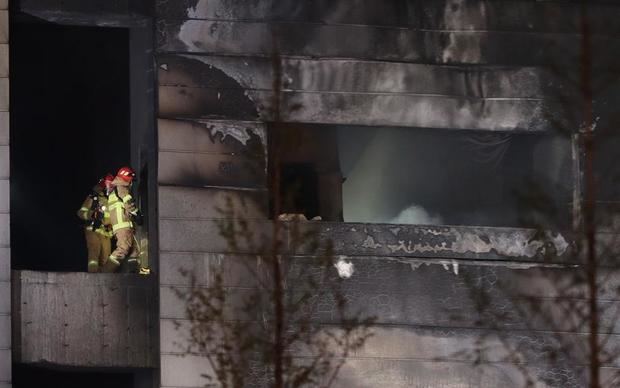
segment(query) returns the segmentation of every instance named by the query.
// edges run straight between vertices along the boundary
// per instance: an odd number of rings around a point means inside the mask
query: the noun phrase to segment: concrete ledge
[[[64,366],[152,368],[158,364],[156,328],[156,295],[154,286],[156,279],[127,274],[54,273],[48,272],[14,271],[12,275],[13,279],[13,331],[14,361],[24,363],[45,363]]]

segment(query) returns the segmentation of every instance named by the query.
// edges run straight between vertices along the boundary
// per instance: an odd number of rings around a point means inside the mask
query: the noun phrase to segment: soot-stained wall
[[[527,132],[526,152],[505,150],[517,154],[492,179],[511,181],[522,168],[541,176],[564,199],[569,178],[567,129],[574,130],[580,121],[573,88],[578,67],[580,17],[578,4],[559,2],[456,0],[385,1],[201,0],[157,1],[156,41],[158,75],[161,375],[161,387],[196,387],[205,383],[198,372],[207,366],[201,355],[184,356],[179,344],[185,342],[183,307],[173,289],[188,282],[178,274],[181,267],[195,272],[204,286],[210,283],[205,270],[211,263],[225,268],[231,288],[244,284],[238,256],[254,253],[243,247],[232,253],[217,232],[217,220],[223,216],[214,207],[230,195],[254,225],[266,227],[267,188],[242,173],[248,157],[239,152],[250,144],[267,144],[266,122],[274,117],[274,87],[273,53],[277,50],[281,64],[280,118],[291,126],[340,125],[351,127],[339,143],[353,145],[364,138],[364,127],[399,127],[399,131],[415,131],[468,137],[454,131],[501,132],[497,138],[511,138],[516,132]],[[568,275],[565,268],[541,262],[550,255],[558,261],[567,259],[570,246],[564,235],[551,234],[547,243],[537,240],[531,230],[436,226],[427,228],[396,225],[318,223],[322,236],[336,240],[338,253],[356,269],[347,284],[347,296],[379,318],[374,339],[345,363],[338,387],[409,387],[413,386],[520,387],[526,383],[524,371],[543,387],[584,386],[586,361],[571,357],[555,358],[545,351],[561,342],[579,347],[585,336],[571,327],[550,327],[538,322],[523,328],[523,318],[515,316],[490,328],[492,317],[478,315],[476,301],[468,291],[471,283],[494,294],[492,304],[499,312],[512,313],[501,285],[509,284],[552,306],[558,297],[546,281]],[[603,59],[618,46],[618,6],[591,2],[594,55]],[[477,369],[459,351],[479,340],[497,351]],[[617,96],[616,81],[603,82],[607,87],[594,104],[602,126]],[[491,172],[481,177],[457,163],[470,196]],[[523,364],[519,368],[507,362],[500,343],[512,345]],[[429,166],[426,159],[419,170],[437,180],[444,179],[440,166]],[[435,201],[458,193],[448,184],[449,193],[434,193],[430,186],[421,191]],[[491,210],[499,225],[514,215]],[[445,206],[446,220],[458,219],[451,206]],[[605,326],[615,334],[619,327],[609,319]],[[438,140],[422,153],[444,145]],[[497,192],[482,192],[478,195],[493,198]],[[610,362],[605,371],[616,371],[618,366]],[[480,216],[475,223],[484,224],[489,220]],[[329,322],[329,311],[318,320]],[[379,168],[375,157],[368,167]],[[474,217],[462,215],[463,224]],[[383,202],[393,207],[391,196]],[[610,306],[619,302],[610,296]]]

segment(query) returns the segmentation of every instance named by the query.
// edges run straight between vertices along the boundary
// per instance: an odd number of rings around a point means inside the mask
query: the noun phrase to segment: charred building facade
[[[334,241],[334,253],[354,267],[345,289],[350,303],[377,317],[374,337],[345,363],[337,387],[521,387],[530,379],[540,386],[558,387],[585,386],[589,360],[556,355],[557,342],[577,347],[587,344],[587,327],[576,331],[571,323],[524,318],[510,301],[516,296],[535,301],[539,309],[553,310],[561,296],[553,285],[583,270],[575,261],[573,237],[581,225],[583,167],[579,131],[585,120],[579,73],[588,62],[597,149],[594,170],[600,190],[597,205],[606,240],[613,241],[619,190],[618,135],[613,119],[620,94],[615,54],[620,47],[619,6],[607,1],[590,1],[584,9],[577,1],[483,0],[138,0],[94,1],[20,0],[0,4],[0,388],[38,386],[94,386],[192,388],[203,386],[204,356],[185,354],[185,311],[176,289],[190,286],[181,271],[193,272],[199,285],[209,286],[209,265],[225,268],[229,288],[244,287],[239,257],[257,254],[242,246],[233,252],[217,230],[225,200],[244,205],[244,216],[258,229],[269,228],[276,200],[282,213],[304,214],[323,239]],[[74,214],[85,192],[101,174],[128,162],[138,171],[140,204],[147,218],[140,232],[153,276],[84,273],[83,242]],[[615,342],[620,329],[614,316],[602,316],[601,325]],[[482,312],[475,290],[491,295],[486,303],[504,319]],[[617,263],[609,262],[600,271],[601,278],[618,282]],[[601,303],[613,307],[619,303],[616,291],[601,289]],[[616,376],[620,367],[616,358],[602,364],[603,375]],[[480,361],[464,351],[481,347],[490,350]],[[279,174],[281,192],[275,193],[268,177]],[[329,322],[331,308],[327,303],[317,322]],[[584,46],[584,19],[589,44]],[[277,156],[279,172],[271,169]],[[586,299],[573,295],[577,305]]]

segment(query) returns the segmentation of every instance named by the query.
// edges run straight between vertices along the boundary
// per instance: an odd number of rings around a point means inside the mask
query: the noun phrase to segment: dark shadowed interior
[[[13,369],[13,388],[53,387],[72,388],[130,388],[134,387],[134,377],[132,373],[126,372],[77,371],[69,370],[50,369],[26,365],[22,365],[16,364]]]
[[[17,17],[11,25],[10,65],[11,69],[11,231],[12,269],[64,271],[84,271],[86,266],[85,245],[82,228],[76,214],[83,201],[99,178],[129,162],[129,40],[127,29],[64,26]]]

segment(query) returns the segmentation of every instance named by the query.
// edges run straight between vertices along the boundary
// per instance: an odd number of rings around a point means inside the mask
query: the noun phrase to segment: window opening
[[[280,213],[302,213],[308,220],[317,215],[323,220],[367,223],[533,227],[540,226],[564,228],[569,226],[572,182],[570,140],[558,134],[491,133],[478,131],[455,131],[409,128],[286,124],[285,128],[271,129],[270,154],[277,152],[280,165]],[[271,174],[274,169],[275,158],[271,155]]]

